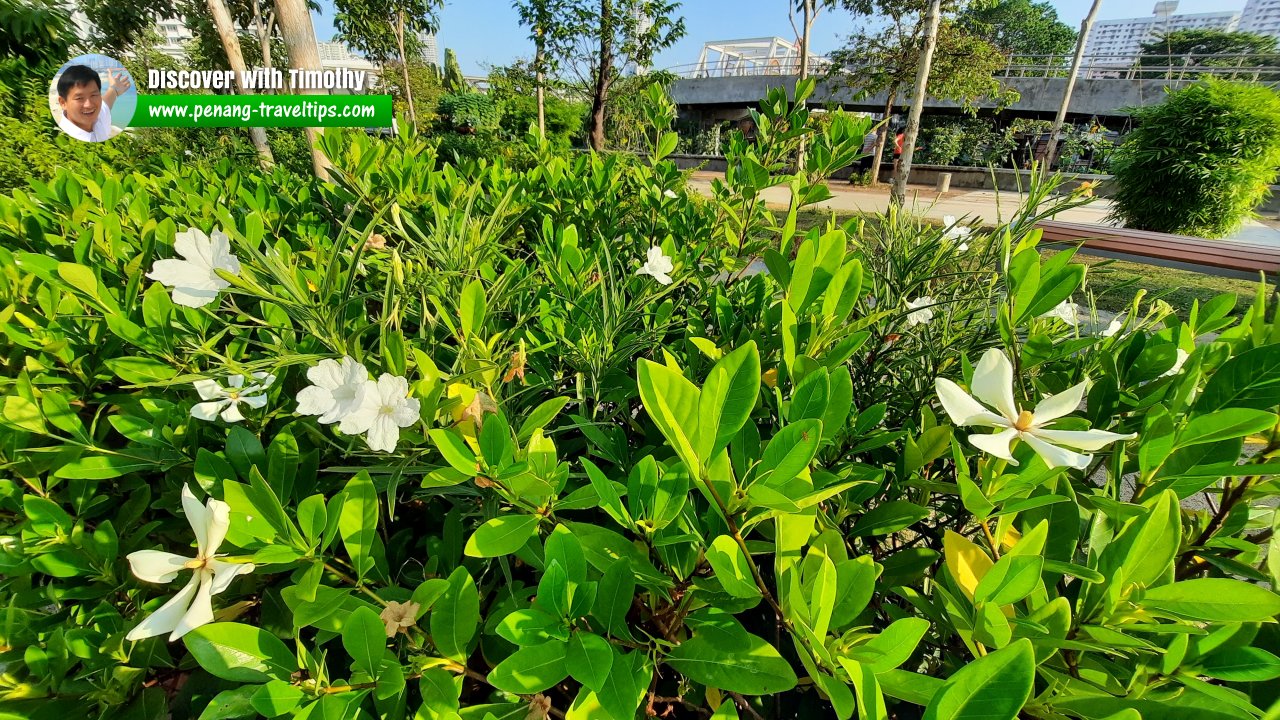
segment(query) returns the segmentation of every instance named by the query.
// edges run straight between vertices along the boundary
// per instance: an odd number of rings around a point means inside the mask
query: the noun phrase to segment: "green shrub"
[[[1280,96],[1265,86],[1208,79],[1172,92],[1163,104],[1137,110],[1134,118],[1138,125],[1111,158],[1111,170],[1116,179],[1114,218],[1139,229],[1207,237],[1221,237],[1236,231],[1266,196],[1280,166]]]
[[[897,215],[797,230],[799,211],[830,196],[822,179],[857,155],[870,123],[837,113],[811,135],[804,106],[813,81],[762,103],[755,142],[728,138],[728,175],[697,201],[666,157],[677,144],[670,99],[648,92],[650,142],[644,156],[542,153],[527,171],[493,160],[441,165],[430,140],[409,131],[391,141],[332,131],[321,142],[334,163],[332,181],[170,162],[154,173],[58,170],[49,183],[0,199],[0,466],[1,713],[16,718],[292,717],[300,720],[697,717],[702,718],[1261,718],[1280,674],[1274,546],[1280,317],[1264,293],[1237,324],[1228,298],[1198,306],[1187,321],[1138,304],[1103,334],[1067,323],[1086,271],[1068,251],[1040,260],[1035,222],[1080,200],[1050,201],[1054,182],[1032,188],[1028,205],[994,233],[926,227]],[[796,198],[780,219],[765,208],[762,192],[787,185]],[[807,136],[806,167],[791,175],[785,165]],[[1219,498],[1205,510],[1182,504],[1205,491]]]
[[[498,126],[499,116],[497,107],[493,99],[482,93],[470,92],[464,92],[444,95],[440,101],[439,112],[452,131],[463,133],[474,133],[494,129]]]

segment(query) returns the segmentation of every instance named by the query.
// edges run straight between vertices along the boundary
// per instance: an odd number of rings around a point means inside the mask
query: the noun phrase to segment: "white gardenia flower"
[[[663,193],[664,197],[669,199],[673,199],[677,198],[677,194],[671,189],[666,189]]]
[[[240,263],[231,250],[229,237],[220,230],[214,229],[211,238],[198,229],[191,228],[175,236],[174,250],[184,259],[165,259],[156,261],[147,277],[172,288],[172,299],[177,304],[194,308],[201,307],[215,301],[220,291],[228,287],[230,283],[218,276],[216,270],[223,270],[237,276],[240,271]]]
[[[245,419],[237,406],[242,403],[254,409],[259,409],[266,405],[267,399],[265,392],[275,380],[275,376],[265,372],[253,372],[252,377],[257,381],[246,386],[244,375],[232,375],[227,378],[227,388],[223,388],[216,380],[206,379],[195,381],[193,384],[200,396],[204,401],[193,406],[190,411],[191,416],[201,420],[212,421],[221,414],[223,420],[230,423],[238,422]]]
[[[974,371],[971,387],[972,397],[949,379],[936,378],[935,386],[944,409],[955,425],[1003,428],[996,433],[969,435],[969,442],[983,451],[1016,465],[1010,445],[1016,438],[1025,442],[1052,468],[1067,466],[1078,469],[1085,469],[1093,459],[1091,454],[1065,449],[1063,445],[1082,451],[1096,451],[1116,441],[1132,439],[1137,434],[1121,434],[1099,430],[1076,431],[1046,429],[1045,425],[1076,410],[1083,398],[1089,382],[1082,382],[1058,394],[1043,398],[1032,411],[1020,409],[1013,398],[1013,368],[1008,358],[999,349],[991,349],[984,354]]]
[[[1160,377],[1168,377],[1178,374],[1189,357],[1190,353],[1180,348],[1176,349],[1176,359],[1174,365],[1167,371],[1163,373]]]
[[[957,225],[957,220],[955,216],[947,215],[942,219],[945,229],[943,239],[959,242],[958,249],[962,253],[968,250],[968,245],[966,241],[972,232],[971,228],[965,226]]]
[[[367,393],[374,384],[370,382],[368,370],[350,356],[344,356],[340,362],[332,359],[324,359],[307,371],[307,376],[312,384],[299,392],[297,396],[298,407],[297,412],[304,415],[319,415],[318,421],[325,425],[343,420],[361,406]]]
[[[668,285],[673,282],[669,274],[674,268],[672,259],[664,254],[661,248],[653,245],[648,251],[646,261],[635,273],[639,275],[650,275],[662,285]]]
[[[339,427],[340,431],[347,434],[366,433],[366,441],[373,451],[394,452],[399,436],[399,428],[413,426],[420,418],[420,400],[408,396],[408,383],[406,378],[383,373],[376,382],[370,380],[361,405],[343,419]]]
[[[1107,328],[1101,332],[1101,337],[1114,337],[1124,326],[1124,321],[1119,318],[1112,319]]]
[[[931,321],[934,315],[931,306],[935,304],[935,300],[929,296],[922,296],[918,298],[907,302],[907,306],[913,310],[907,316],[907,323],[912,326],[927,323]]]
[[[1049,311],[1039,316],[1041,319],[1057,318],[1070,325],[1075,326],[1079,324],[1080,318],[1080,306],[1067,299],[1060,303]]]
[[[177,640],[192,629],[214,621],[211,597],[224,591],[235,577],[252,572],[255,565],[228,563],[217,559],[217,551],[225,537],[229,526],[230,506],[210,497],[203,507],[185,484],[182,495],[182,505],[197,540],[197,555],[191,558],[157,550],[140,550],[127,556],[133,574],[143,581],[166,584],[172,582],[182,570],[194,570],[192,577],[181,591],[130,631],[125,639],[134,641],[168,633],[170,641]]]

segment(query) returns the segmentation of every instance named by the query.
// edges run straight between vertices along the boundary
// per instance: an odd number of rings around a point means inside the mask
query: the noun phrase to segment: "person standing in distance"
[[[112,127],[111,110],[115,102],[130,86],[129,76],[122,69],[114,69],[108,72],[109,87],[106,93],[102,93],[102,82],[96,71],[84,65],[71,65],[64,70],[57,82],[58,101],[60,108],[56,121],[61,129],[75,139],[90,142],[102,142],[115,136],[120,130]]]

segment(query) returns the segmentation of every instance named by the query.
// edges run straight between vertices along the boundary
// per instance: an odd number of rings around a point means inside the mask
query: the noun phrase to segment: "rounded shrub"
[[[1238,229],[1265,197],[1280,165],[1280,95],[1265,86],[1209,79],[1170,93],[1164,104],[1139,110],[1134,117],[1138,125],[1112,159],[1112,169],[1117,181],[1113,216],[1132,228],[1205,237],[1222,237]]]

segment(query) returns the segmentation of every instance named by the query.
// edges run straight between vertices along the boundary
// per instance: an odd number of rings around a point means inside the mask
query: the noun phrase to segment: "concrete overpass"
[[[1167,89],[1194,83],[1204,72],[1230,79],[1280,84],[1280,57],[1274,65],[1255,65],[1259,56],[1240,59],[1229,66],[1177,64],[1201,60],[1199,56],[1169,57],[1165,65],[1137,67],[1137,58],[1086,58],[1074,88],[1069,113],[1077,117],[1121,118],[1130,115],[1130,108],[1162,103]],[[765,68],[748,74],[736,67],[718,67],[704,63],[667,70],[678,77],[670,89],[674,100],[689,115],[699,115],[707,119],[736,119],[746,108],[755,107],[772,87],[794,88],[796,67]],[[1046,58],[1010,65],[996,77],[1004,86],[1018,93],[1020,99],[1004,108],[1006,112],[1020,116],[1052,118],[1057,111],[1068,79],[1060,58]],[[820,106],[833,103],[847,109],[870,112],[883,112],[887,93],[862,96],[856,85],[856,68],[833,80],[820,80],[809,104]],[[959,112],[962,104],[928,97],[925,112]],[[974,103],[979,110],[996,111],[993,100]],[[904,109],[910,98],[898,97],[895,110]],[[1214,56],[1213,62],[1230,61],[1236,57]],[[814,76],[822,77],[825,73],[819,69]]]

